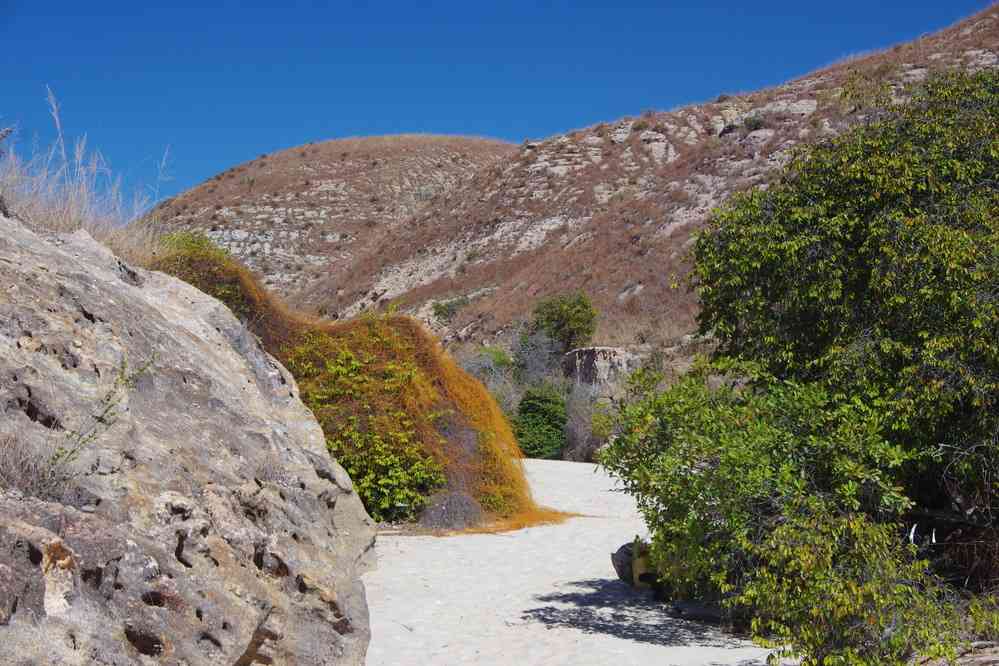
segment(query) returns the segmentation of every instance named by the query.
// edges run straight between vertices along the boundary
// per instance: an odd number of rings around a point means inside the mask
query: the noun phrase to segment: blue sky
[[[0,97],[0,124],[17,123],[22,143],[52,139],[44,86],[50,85],[60,101],[67,135],[88,135],[90,145],[100,148],[130,189],[155,183],[157,163],[169,145],[171,181],[161,186],[161,195],[173,194],[235,164],[281,148],[337,137],[408,132],[475,134],[514,140],[545,136],[652,108],[661,109],[779,83],[855,52],[891,45],[942,28],[988,5],[988,0],[880,0],[716,2],[300,2],[80,2],[0,0],[0,60],[4,74]]]

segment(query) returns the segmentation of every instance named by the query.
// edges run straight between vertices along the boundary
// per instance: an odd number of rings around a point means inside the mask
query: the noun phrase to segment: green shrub
[[[751,132],[762,129],[766,126],[765,120],[759,116],[750,116],[745,119],[744,124],[745,129],[749,132]]]
[[[399,521],[412,519],[425,507],[431,494],[445,484],[444,467],[433,458],[427,455],[417,439],[413,425],[404,413],[397,413],[374,430],[361,430],[355,420],[339,431],[336,439],[327,440],[330,453],[344,466],[367,510],[377,521]]]
[[[432,309],[434,317],[438,320],[446,323],[451,322],[457,313],[471,301],[466,297],[461,297],[443,301],[433,302]]]
[[[618,435],[603,453],[602,462],[633,496],[651,529],[650,555],[660,578],[675,598],[694,598],[722,603],[734,623],[749,622],[757,637],[785,647],[811,664],[900,664],[913,649],[942,653],[953,648],[952,609],[941,602],[938,587],[900,537],[904,531],[894,524],[911,504],[893,480],[893,474],[911,455],[882,437],[883,422],[878,412],[859,400],[840,402],[819,385],[778,381],[751,365],[724,363],[700,366],[672,387],[622,407]]]
[[[904,104],[873,113],[874,121],[796,156],[783,178],[766,190],[735,196],[697,239],[693,277],[702,305],[699,327],[718,341],[716,360],[662,392],[636,379],[645,396],[622,408],[616,437],[603,461],[636,497],[652,533],[651,554],[658,572],[674,596],[694,595],[723,603],[734,621],[748,623],[756,637],[800,656],[805,664],[902,664],[917,656],[952,656],[960,637],[991,633],[999,623],[989,603],[973,601],[965,624],[957,622],[952,585],[983,589],[999,578],[996,543],[999,489],[993,481],[999,470],[999,225],[999,72],[934,76]],[[917,550],[906,533],[917,526],[931,537]]]
[[[878,120],[798,156],[783,179],[766,190],[738,196],[715,216],[696,243],[695,281],[702,304],[700,330],[714,333],[722,355],[757,361],[778,377],[821,382],[844,400],[861,399],[884,415],[883,436],[908,451],[906,466],[892,472],[895,481],[944,534],[960,528],[963,536],[936,548],[935,568],[960,582],[987,588],[999,577],[999,557],[978,557],[967,544],[983,541],[994,544],[999,488],[993,482],[999,467],[999,307],[999,91],[999,72],[932,77],[904,106],[892,106],[877,115]]]
[[[386,362],[374,352],[329,333],[314,331],[303,335],[282,354],[287,367],[299,383],[302,400],[316,415],[323,427],[329,451],[347,470],[368,512],[378,521],[399,521],[412,519],[424,508],[430,495],[445,484],[444,468],[428,449],[442,450],[443,442],[427,446],[426,437],[442,438],[426,423],[416,423],[406,410],[399,409],[397,397],[409,392],[420,393],[430,390],[415,361],[398,357]],[[376,322],[365,338],[378,341],[375,348],[394,349],[403,344],[388,330],[379,330]]]
[[[283,363],[296,378],[302,401],[312,410],[323,429],[329,449],[355,479],[359,495],[372,516],[380,520],[407,520],[416,516],[434,491],[449,484],[466,489],[496,519],[523,524],[552,519],[553,513],[540,510],[533,501],[519,460],[522,456],[507,418],[479,382],[466,374],[419,323],[409,317],[368,315],[349,322],[320,322],[292,310],[266,291],[248,270],[203,236],[181,233],[165,239],[165,251],[151,267],[172,274],[219,298],[259,337],[265,349]],[[474,434],[479,443],[472,452],[465,437],[444,437],[448,428]]]
[[[913,657],[955,659],[961,625],[958,614],[942,586],[927,574],[927,562],[915,558],[914,546],[899,543],[899,526],[873,523],[863,514],[834,515],[820,501],[806,501],[751,552],[762,564],[749,575],[747,584],[735,601],[752,609],[754,634],[767,637],[766,644],[777,649],[776,656],[802,657],[803,666],[822,666],[827,664],[888,665],[911,664]]]
[[[909,505],[883,470],[899,467],[905,460],[905,452],[882,439],[878,414],[860,402],[838,405],[820,386],[779,382],[746,365],[733,365],[730,370],[756,377],[751,386],[738,383],[720,367],[701,365],[665,391],[652,393],[623,407],[617,434],[601,461],[635,497],[653,532],[653,545],[665,576],[680,594],[693,594],[721,600],[723,588],[745,576],[748,556],[742,543],[760,543],[784,517],[785,504],[801,496],[823,497],[843,511],[868,510],[879,515],[896,516]]]
[[[565,399],[558,391],[551,387],[543,386],[528,389],[520,400],[515,424],[515,433],[524,455],[530,458],[557,458],[565,445],[565,428],[567,417]]]
[[[591,340],[596,328],[597,312],[587,296],[582,292],[570,295],[560,295],[542,300],[534,307],[532,326],[535,330],[544,331],[553,340],[560,344],[563,352],[585,345]]]
[[[512,368],[514,364],[514,360],[507,351],[500,347],[494,346],[483,346],[482,353],[489,358],[494,366],[501,369]]]

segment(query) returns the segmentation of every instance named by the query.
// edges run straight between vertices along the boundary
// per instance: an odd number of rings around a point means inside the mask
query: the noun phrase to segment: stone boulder
[[[622,545],[618,550],[611,554],[611,559],[612,565],[618,577],[621,581],[630,585],[634,585],[633,561],[634,559],[634,542],[629,542]]]
[[[84,233],[44,239],[13,220],[0,217],[0,444],[5,452],[35,452],[42,469],[55,451],[77,448],[62,488],[33,498],[29,479],[0,488],[0,664],[297,664],[363,664],[369,637],[368,613],[360,577],[370,563],[374,530],[344,470],[328,456],[319,424],[299,400],[294,379],[218,301],[169,276],[128,267]]]

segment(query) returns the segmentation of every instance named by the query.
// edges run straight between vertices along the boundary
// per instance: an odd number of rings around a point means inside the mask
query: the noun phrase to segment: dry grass
[[[129,201],[123,196],[120,183],[99,151],[90,150],[85,137],[68,146],[63,132],[58,103],[49,90],[49,103],[57,138],[48,148],[37,148],[23,155],[16,145],[7,145],[0,155],[0,195],[9,213],[35,231],[53,233],[71,233],[84,230],[124,259],[138,263],[146,262],[154,250],[159,233],[153,225],[130,224],[147,207],[148,199],[140,195]],[[11,142],[15,133],[10,131],[1,141]]]
[[[69,491],[73,480],[77,473],[73,468],[69,459],[58,455],[58,449],[45,439],[41,444],[9,435],[0,437],[0,490],[14,490],[26,497],[58,501]]]

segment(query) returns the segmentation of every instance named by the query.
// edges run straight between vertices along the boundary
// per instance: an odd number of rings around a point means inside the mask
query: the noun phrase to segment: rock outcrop
[[[294,380],[222,304],[170,276],[131,268],[83,233],[44,240],[15,221],[0,217],[0,444],[37,454],[42,468],[58,448],[77,448],[65,486],[40,498],[0,487],[0,664],[363,664],[369,636],[367,609],[360,577],[370,561],[374,530],[344,470],[328,457],[319,424],[299,400]]]
[[[596,396],[606,398],[618,397],[629,374],[641,366],[642,359],[640,355],[622,348],[608,347],[586,347],[572,350],[564,355],[562,363],[565,376],[577,384],[589,387]]]

